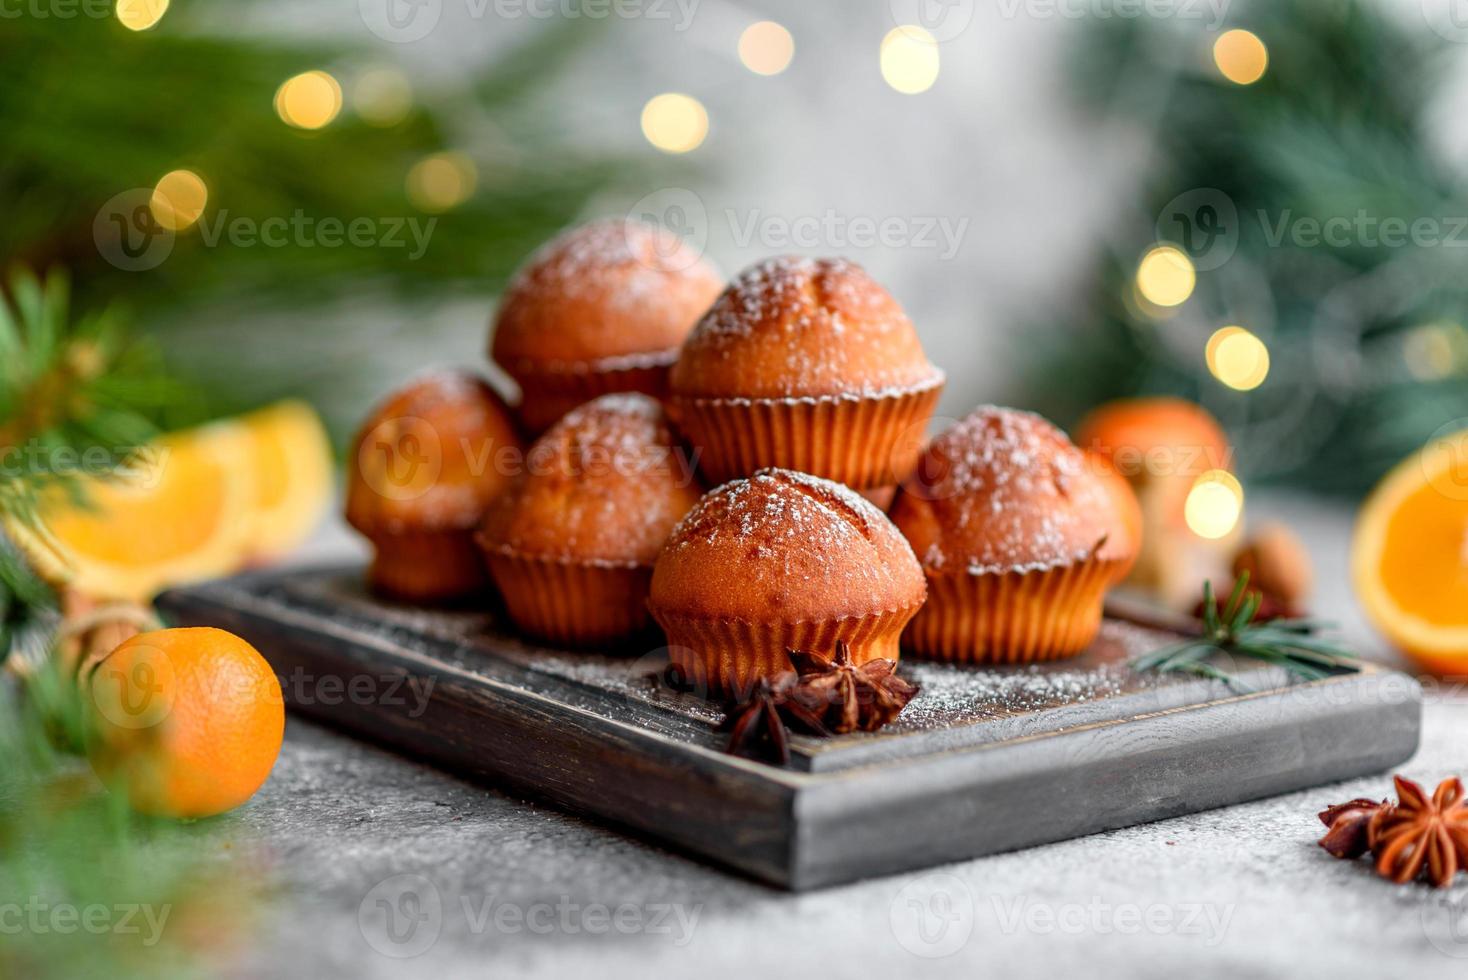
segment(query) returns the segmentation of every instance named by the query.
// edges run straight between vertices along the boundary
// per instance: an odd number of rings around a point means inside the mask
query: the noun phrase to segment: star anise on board
[[[774,679],[760,678],[748,698],[730,710],[722,728],[731,732],[726,752],[748,758],[765,758],[783,765],[789,762],[788,736],[780,712],[787,691],[794,681],[794,674],[784,674]]]
[[[917,693],[918,687],[896,675],[896,661],[878,658],[859,665],[851,664],[849,648],[845,642],[837,641],[834,657],[827,658],[815,653],[791,650],[789,656],[799,678],[788,696],[788,704],[800,710],[795,720],[805,722],[799,715],[807,715],[817,720],[821,728],[830,733],[841,734],[857,731],[873,732],[894,720]]]
[[[1400,800],[1395,807],[1384,807],[1371,817],[1368,831],[1371,850],[1377,858],[1376,871],[1400,884],[1412,880],[1424,872],[1436,887],[1447,887],[1460,868],[1468,868],[1468,809],[1461,780],[1456,777],[1442,781],[1430,798],[1419,784],[1397,775],[1394,779]]]
[[[1431,798],[1419,784],[1400,775],[1393,777],[1399,798],[1397,804],[1358,799],[1322,810],[1319,816],[1328,829],[1318,844],[1336,857],[1355,858],[1369,850],[1375,857],[1375,871],[1395,883],[1404,884],[1425,874],[1436,887],[1448,887],[1458,870],[1468,870],[1468,803],[1461,780],[1456,777],[1442,781]]]

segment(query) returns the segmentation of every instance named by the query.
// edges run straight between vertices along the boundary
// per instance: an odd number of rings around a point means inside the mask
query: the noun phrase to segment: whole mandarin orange
[[[140,633],[124,642],[98,664],[89,677],[90,722],[88,752],[94,770],[104,782],[127,793],[130,805],[144,813],[190,818],[215,815],[241,805],[265,782],[279,753],[284,729],[284,705],[278,680],[265,659],[247,641],[216,628],[179,628]]]

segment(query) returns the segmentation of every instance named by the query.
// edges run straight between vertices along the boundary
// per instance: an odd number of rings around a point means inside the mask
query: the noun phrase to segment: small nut
[[[1308,551],[1295,533],[1282,524],[1269,524],[1260,528],[1248,538],[1233,560],[1232,569],[1236,577],[1247,571],[1250,586],[1278,600],[1288,607],[1298,608],[1311,591],[1313,584],[1313,567]]]

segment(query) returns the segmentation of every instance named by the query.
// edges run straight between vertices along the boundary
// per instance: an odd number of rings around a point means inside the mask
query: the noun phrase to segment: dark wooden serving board
[[[1189,676],[1138,674],[1127,663],[1175,635],[1109,619],[1091,649],[1077,659],[1043,666],[981,669],[903,661],[903,671],[924,687],[896,724],[876,734],[794,739],[792,765],[782,768],[724,755],[718,708],[657,681],[665,652],[643,648],[612,654],[547,651],[516,638],[496,612],[437,611],[387,604],[362,590],[360,569],[337,569],[249,575],[167,593],[158,603],[172,623],[226,627],[249,640],[272,661],[291,708],[461,773],[604,820],[788,889],[807,889],[1048,842],[1252,799],[1383,770],[1410,757],[1418,743],[1422,701],[1415,681],[1375,666],[1306,684],[1251,662],[1224,665],[1237,672],[1245,690]]]

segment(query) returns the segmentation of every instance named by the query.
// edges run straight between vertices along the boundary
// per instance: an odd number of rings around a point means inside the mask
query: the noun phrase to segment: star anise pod
[[[856,731],[875,731],[895,719],[916,694],[919,688],[895,674],[896,661],[876,658],[860,665],[852,665],[848,644],[838,640],[832,659],[811,652],[791,650],[789,656],[797,671],[798,680],[787,696],[787,710],[806,726],[838,734]],[[813,725],[801,715],[814,719]]]
[[[748,758],[771,760],[783,765],[789,762],[788,736],[780,712],[790,687],[794,684],[795,674],[784,674],[772,681],[763,677],[759,680],[748,698],[731,709],[722,727],[731,733],[726,749],[728,753]]]
[[[1335,857],[1347,859],[1357,858],[1369,850],[1368,825],[1373,815],[1386,804],[1364,798],[1358,798],[1349,802],[1329,807],[1318,814],[1319,818],[1328,828],[1326,833],[1317,843]]]
[[[1376,872],[1401,885],[1425,873],[1435,887],[1448,887],[1459,868],[1468,868],[1468,808],[1461,779],[1455,777],[1442,781],[1430,799],[1420,784],[1396,775],[1394,779],[1399,798],[1396,806],[1385,806],[1373,813],[1368,825],[1369,846],[1376,857]]]

